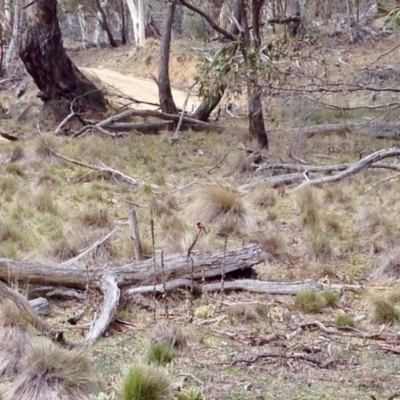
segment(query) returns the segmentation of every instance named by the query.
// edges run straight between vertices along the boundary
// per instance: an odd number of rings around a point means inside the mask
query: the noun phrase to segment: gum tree
[[[101,112],[105,111],[107,103],[101,91],[79,71],[67,55],[62,42],[62,38],[57,15],[57,0],[35,0],[22,9],[22,13],[26,19],[26,23],[20,34],[18,50],[19,55],[25,66],[27,71],[32,77],[39,90],[38,96],[44,103],[43,114],[44,118],[52,118],[56,120],[60,120],[70,113],[71,102],[74,102],[74,110],[82,112],[89,111]]]

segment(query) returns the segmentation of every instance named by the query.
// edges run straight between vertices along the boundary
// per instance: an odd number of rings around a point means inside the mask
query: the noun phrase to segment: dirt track
[[[159,103],[158,94],[158,88],[155,82],[141,78],[137,78],[131,75],[121,73],[107,69],[85,68],[79,68],[89,76],[94,75],[95,76],[106,85],[110,85],[125,95],[139,101],[144,101],[154,103]],[[172,93],[177,107],[182,108],[184,104],[187,94],[183,91],[173,89]],[[195,96],[191,96],[188,101],[186,109],[190,111],[200,103]],[[140,109],[146,109],[155,108],[145,104],[140,104],[131,106]]]

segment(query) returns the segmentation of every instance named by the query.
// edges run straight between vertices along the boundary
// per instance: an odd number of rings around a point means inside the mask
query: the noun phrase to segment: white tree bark
[[[10,21],[11,21],[11,0],[5,0],[4,3],[4,10],[6,18]]]
[[[24,13],[20,7],[21,3],[17,0],[14,5],[14,19],[12,36],[9,47],[6,54],[5,64],[7,72],[10,72],[11,64],[13,57],[19,50],[19,35],[25,23],[26,17],[26,13]]]
[[[87,17],[85,9],[83,5],[79,3],[77,15],[79,23],[81,33],[82,41],[82,45],[85,50],[88,46],[89,42],[88,38],[87,25]]]
[[[132,20],[133,24],[134,38],[135,43],[138,44],[139,42],[139,16],[138,9],[136,5],[134,0],[126,0],[126,3],[128,7]]]
[[[100,46],[105,44],[107,41],[105,32],[101,25],[102,16],[99,10],[97,13],[96,26],[94,34],[93,42],[94,42],[96,46]],[[101,6],[106,12],[107,8],[108,10],[109,4],[108,0],[104,0],[101,2]]]
[[[145,6],[144,1],[146,0],[138,0],[138,5],[139,33],[139,38],[138,45],[140,46],[144,46],[145,44],[146,37],[145,36]]]

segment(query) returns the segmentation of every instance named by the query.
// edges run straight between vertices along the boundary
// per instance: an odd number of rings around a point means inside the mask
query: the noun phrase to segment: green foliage
[[[186,388],[179,392],[175,395],[176,400],[203,400],[203,394],[201,389],[197,387],[189,387],[191,388]]]
[[[170,381],[164,370],[157,366],[140,363],[135,363],[128,371],[122,382],[121,391],[122,400],[165,400],[170,393],[171,387]]]
[[[152,343],[148,351],[146,360],[149,364],[164,365],[171,363],[175,356],[175,352],[173,348],[169,344],[163,343]]]

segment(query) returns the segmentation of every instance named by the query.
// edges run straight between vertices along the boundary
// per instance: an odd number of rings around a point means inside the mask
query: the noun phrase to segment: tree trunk
[[[127,36],[127,31],[125,9],[124,0],[120,0],[120,12],[121,24],[120,28],[121,32],[121,37],[122,45],[124,45],[128,43]]]
[[[168,0],[167,9],[164,23],[160,57],[159,66],[159,75],[158,79],[159,95],[159,99],[162,112],[170,114],[177,114],[177,109],[173,99],[172,94],[169,76],[169,62],[172,28],[176,6],[176,0]]]
[[[144,1],[146,0],[138,0],[138,21],[139,27],[138,25],[139,37],[139,46],[144,46],[145,44],[146,37],[145,32],[145,8]]]
[[[134,0],[125,0],[129,10],[131,17],[133,26],[134,40],[137,45],[139,42],[139,33],[138,28],[139,24],[138,19],[138,11],[136,6]]]
[[[291,22],[288,25],[288,30],[289,36],[293,38],[299,36],[304,32],[305,18],[305,11],[304,0],[289,0],[288,7],[288,12],[290,16],[294,17],[296,16],[301,18],[301,21]]]
[[[57,0],[36,0],[23,11],[27,18],[27,23],[22,33],[19,54],[28,72],[32,77],[40,91],[38,97],[44,101],[43,118],[52,118],[56,121],[60,121],[71,112],[70,107],[72,101],[74,101],[74,110],[81,112],[89,111],[104,112],[108,103],[99,89],[79,71],[67,55],[63,46],[57,14]]]
[[[258,69],[260,45],[261,40],[260,35],[260,21],[262,9],[265,0],[252,0],[251,5],[251,10],[253,33],[253,40],[251,40],[250,31],[248,24],[246,9],[243,7],[242,25],[244,29],[244,35],[242,45],[242,51],[248,72],[247,79],[248,103],[249,131],[250,137],[256,139],[262,148],[268,148],[268,140],[264,122],[261,98],[261,90],[258,84],[258,77],[259,73]]]
[[[194,118],[204,122],[208,121],[209,117],[214,110],[220,102],[225,92],[226,88],[226,84],[221,84],[215,88],[213,93],[210,98],[203,100],[201,104],[197,108],[194,115]],[[241,17],[242,13],[241,11],[244,6],[244,0],[236,0],[234,8],[233,14],[236,20],[241,24]],[[236,46],[231,46],[225,51],[220,55],[234,57],[236,52],[237,48]],[[229,33],[236,36],[239,32],[238,28],[233,21],[230,26]],[[228,74],[230,71],[230,67],[226,65],[224,73]]]
[[[108,21],[106,12],[103,6],[100,2],[99,0],[96,0],[96,4],[99,14],[100,19],[99,20],[100,25],[103,30],[106,34],[108,38],[110,45],[115,48],[118,47],[118,46],[112,34]],[[103,3],[105,3],[105,5],[107,5],[107,1]]]
[[[9,47],[6,54],[6,64],[5,62],[7,72],[10,73],[11,64],[13,59],[14,55],[19,53],[20,39],[22,28],[26,22],[26,14],[21,10],[19,2],[16,2],[14,12],[14,20],[13,25],[12,36]]]

